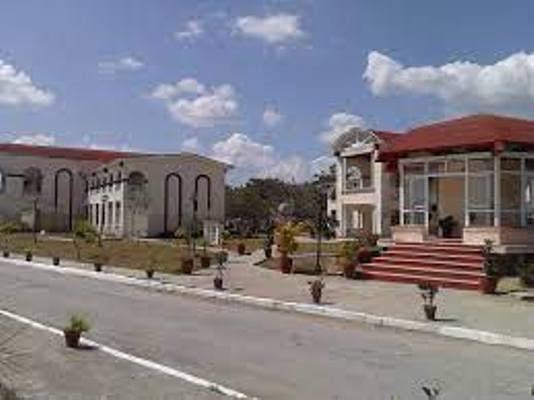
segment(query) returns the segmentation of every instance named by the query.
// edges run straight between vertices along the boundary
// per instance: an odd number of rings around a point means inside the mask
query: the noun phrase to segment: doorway
[[[465,219],[465,178],[462,176],[441,176],[439,177],[429,177],[429,231],[430,235],[447,238],[461,238]]]

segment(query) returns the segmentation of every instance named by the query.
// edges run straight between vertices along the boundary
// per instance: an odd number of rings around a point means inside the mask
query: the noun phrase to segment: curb
[[[3,261],[18,265],[31,267],[66,275],[80,276],[105,281],[125,284],[132,286],[149,288],[165,292],[173,292],[213,300],[220,300],[248,305],[275,311],[283,311],[330,318],[340,320],[358,322],[380,327],[394,328],[416,332],[428,333],[450,338],[467,340],[490,345],[505,346],[525,350],[534,351],[534,339],[522,337],[518,337],[450,325],[438,325],[430,323],[398,318],[383,316],[319,305],[286,301],[231,293],[226,293],[213,290],[196,288],[165,282],[148,280],[111,273],[98,272],[70,267],[60,267],[34,262],[12,259],[4,259]]]

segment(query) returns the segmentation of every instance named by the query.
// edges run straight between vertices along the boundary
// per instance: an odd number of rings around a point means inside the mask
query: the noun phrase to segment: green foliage
[[[86,242],[87,243],[96,243],[99,238],[99,234],[94,226],[88,221],[84,219],[78,219],[75,223],[73,229],[73,237],[75,241],[77,240]]]
[[[351,262],[355,262],[357,261],[358,253],[362,245],[358,242],[360,241],[353,240],[349,240],[351,241],[346,241],[342,244],[340,252],[340,256],[345,260]]]
[[[278,248],[281,253],[286,255],[294,253],[298,248],[298,244],[296,240],[297,235],[301,233],[303,229],[302,225],[297,223],[291,222],[287,222],[289,223],[282,224],[277,227],[275,231],[275,242]]]
[[[489,277],[501,277],[501,268],[500,268],[497,256],[494,252],[493,246],[493,242],[487,238],[484,242],[483,250],[484,262],[484,270],[485,274]]]
[[[86,319],[86,318],[81,315],[77,314],[73,314],[70,318],[69,323],[65,328],[66,331],[80,332],[80,333],[89,331],[91,327],[89,323]]]

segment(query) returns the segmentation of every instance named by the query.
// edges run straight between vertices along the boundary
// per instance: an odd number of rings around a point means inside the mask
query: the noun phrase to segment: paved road
[[[233,304],[219,304],[177,295],[160,293],[113,283],[57,274],[0,262],[0,307],[61,328],[70,312],[85,312],[95,327],[89,336],[98,342],[190,373],[222,384],[250,395],[266,399],[390,399],[393,394],[402,400],[424,399],[419,388],[422,383],[438,380],[444,394],[438,399],[529,399],[530,388],[534,383],[534,354],[513,350],[445,339],[432,336],[255,309]],[[154,380],[150,387],[152,398],[185,398],[179,396],[161,397],[172,389],[189,394],[198,390],[183,382],[157,376],[148,370],[144,381]],[[106,368],[102,379],[124,385],[124,377],[132,367],[120,362],[113,368]],[[109,385],[97,385],[92,389],[86,384],[83,388],[88,398],[100,398]],[[71,368],[68,373],[88,382],[91,374]],[[54,385],[41,382],[41,389],[53,392],[61,382],[55,379]],[[132,396],[132,389],[124,386],[130,398],[147,399],[146,393]],[[107,398],[120,398],[116,386]],[[72,381],[69,388],[61,390],[77,390]],[[60,358],[61,362],[72,362],[68,359]]]

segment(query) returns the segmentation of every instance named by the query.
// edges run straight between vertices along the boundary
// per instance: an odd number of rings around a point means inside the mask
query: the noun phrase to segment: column
[[[429,185],[428,166],[428,162],[425,161],[424,166],[424,192],[425,200],[424,198],[425,209],[424,222],[427,233],[428,235],[429,231],[429,225],[430,221],[429,210]]]
[[[526,161],[523,156],[520,161],[521,162],[520,167],[520,177],[521,183],[520,187],[521,193],[521,201],[520,208],[521,216],[520,214],[521,222],[521,227],[527,227],[527,221],[526,198],[527,179],[526,174]]]
[[[405,189],[404,184],[404,165],[401,163],[398,164],[399,172],[399,219],[400,225],[404,225],[405,224],[404,215],[404,193]]]
[[[467,227],[470,225],[469,210],[469,158],[470,157],[466,156],[464,162],[465,162],[464,171],[465,169],[464,178],[464,226]]]
[[[494,158],[494,227],[501,227],[501,160],[500,155],[495,155]]]

